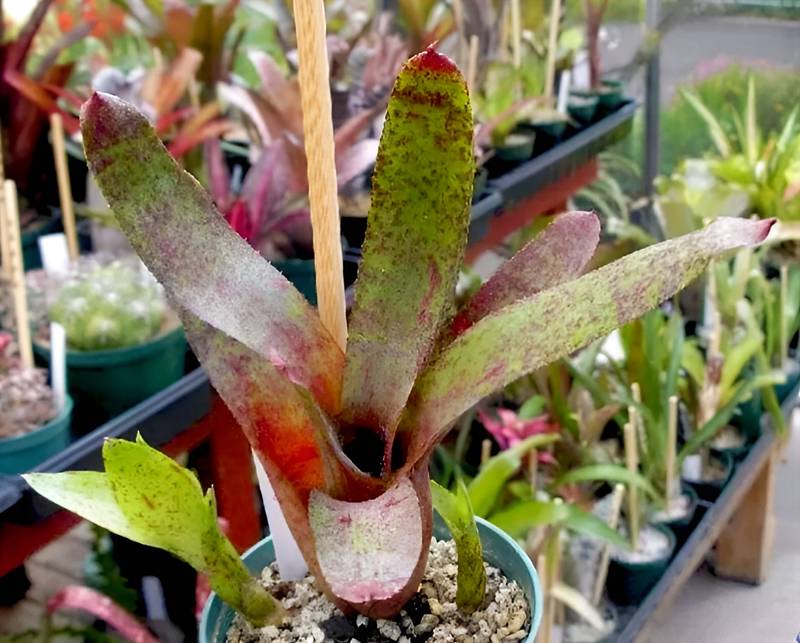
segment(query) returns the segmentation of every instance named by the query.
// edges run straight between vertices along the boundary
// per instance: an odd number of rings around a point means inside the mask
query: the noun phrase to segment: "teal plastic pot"
[[[786,376],[786,383],[774,386],[775,392],[779,402],[782,404],[800,380],[800,361],[791,358],[787,360],[785,372]]]
[[[512,133],[507,136],[502,145],[494,147],[496,157],[503,161],[520,163],[529,160],[533,154],[535,139],[535,135],[533,131],[521,133]]]
[[[734,470],[734,461],[731,454],[723,452],[721,453],[712,453],[712,456],[722,463],[727,469],[727,475],[722,479],[715,481],[698,481],[683,479],[681,483],[691,486],[695,491],[699,499],[709,502],[714,502],[719,496],[724,488],[732,477]]]
[[[666,520],[658,521],[651,519],[651,524],[656,525],[660,525],[669,528],[675,536],[676,542],[675,551],[679,550],[687,540],[693,528],[693,522],[698,503],[698,495],[690,485],[684,483],[681,495],[688,496],[690,504],[689,510],[684,517]]]
[[[52,217],[41,226],[32,231],[22,234],[21,238],[21,242],[23,254],[23,263],[25,271],[42,268],[42,262],[39,250],[38,243],[39,237],[61,231],[62,230],[60,217]]]
[[[583,125],[588,125],[594,117],[599,101],[598,97],[593,95],[581,95],[573,92],[570,98],[567,106],[567,110],[569,114],[574,120]]]
[[[171,331],[143,344],[119,349],[96,351],[67,351],[67,382],[70,394],[75,398],[76,407],[97,406],[110,416],[118,415],[171,385],[183,376],[187,346],[183,328],[179,326]],[[43,346],[34,343],[34,351],[49,363],[50,350]]]
[[[630,562],[615,559],[612,554],[609,565],[606,587],[609,598],[615,603],[622,606],[639,605],[659,580],[668,566],[676,547],[676,537],[670,529],[662,525],[649,525],[653,528],[665,534],[669,541],[669,549],[660,559],[644,562]]]
[[[529,558],[513,539],[493,525],[480,518],[476,518],[483,548],[484,560],[504,572],[509,579],[516,581],[523,591],[531,606],[531,622],[529,632],[520,643],[533,643],[541,622],[543,605],[542,594],[537,574]],[[227,633],[233,621],[234,611],[222,602],[216,594],[212,593],[204,608],[198,630],[198,643],[225,643]],[[257,575],[265,567],[274,561],[274,550],[271,537],[267,537],[249,550],[242,557],[249,570]],[[433,533],[437,539],[450,539],[450,533],[440,516],[435,512]]]
[[[306,298],[313,305],[317,305],[316,278],[314,260],[310,259],[306,260],[293,258],[280,261],[272,262],[273,267],[279,270]]]
[[[56,417],[46,424],[24,435],[10,438],[0,439],[0,474],[16,474],[28,471],[61,452],[70,444],[70,427],[73,404],[73,400],[67,395],[64,407]]]

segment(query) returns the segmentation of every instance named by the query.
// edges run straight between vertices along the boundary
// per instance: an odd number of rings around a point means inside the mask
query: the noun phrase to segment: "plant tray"
[[[737,465],[733,476],[716,501],[712,503],[698,501],[698,511],[705,509],[705,513],[682,547],[677,552],[664,574],[642,603],[636,608],[618,607],[617,630],[605,640],[615,643],[642,643],[650,639],[648,629],[661,619],[684,584],[693,574],[726,527],[742,501],[754,485],[767,466],[777,447],[777,436],[774,430],[764,422],[762,417],[763,432],[745,459]],[[784,416],[788,419],[794,407],[800,404],[800,383],[787,398],[782,407]],[[757,543],[743,543],[748,547],[757,548]]]
[[[179,381],[77,440],[60,453],[32,469],[38,472],[59,472],[73,470],[102,470],[102,458],[101,451],[104,440],[108,437],[132,440],[139,434],[151,445],[157,447],[166,443],[207,414],[210,408],[210,385],[204,371],[198,368],[183,377]],[[54,513],[57,508],[33,493],[19,475],[0,475],[0,523],[7,520],[19,524],[28,524]]]

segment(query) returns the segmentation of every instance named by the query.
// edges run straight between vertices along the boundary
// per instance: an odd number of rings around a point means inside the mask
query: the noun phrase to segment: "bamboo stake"
[[[602,550],[593,595],[593,605],[598,606],[602,598],[607,576],[610,559],[610,547],[609,543],[605,543]],[[611,505],[611,512],[608,523],[610,528],[616,530],[618,525],[621,508],[625,489],[623,484],[615,484]]]
[[[635,410],[635,422],[632,420],[636,429],[642,451],[646,451],[647,447],[647,439],[644,424],[644,420],[637,407]],[[637,381],[631,384],[632,395],[635,402],[640,405],[642,402],[640,386]]]
[[[671,510],[670,506],[673,495],[673,490],[675,470],[677,431],[678,403],[678,397],[673,395],[669,399],[668,428],[668,432],[665,459],[666,481],[666,509],[667,517],[671,519]]]
[[[74,207],[68,170],[63,121],[60,114],[55,113],[50,115],[50,122],[52,138],[52,142],[58,185],[63,225],[66,237],[70,260],[77,261],[79,254]]]
[[[481,448],[481,465],[485,464],[491,457],[491,453],[492,443],[490,439],[487,438],[482,441]]]
[[[635,485],[630,484],[628,490],[628,523],[631,537],[631,541],[634,551],[638,546],[638,539],[639,521],[638,490]],[[626,461],[626,465],[628,470],[634,473],[638,473],[639,463],[635,431],[633,426],[629,421],[624,428],[624,438]]]
[[[521,19],[520,0],[511,0],[512,41],[513,66],[517,69],[521,66]]]
[[[788,265],[783,264],[780,268],[780,295],[781,299],[780,312],[780,363],[782,371],[786,371],[788,355],[788,318],[787,314],[788,290]]]
[[[316,282],[321,320],[342,350],[346,349],[347,335],[342,255],[334,147],[328,58],[326,48],[326,27],[323,0],[301,0],[294,3],[299,63],[299,75],[305,146],[308,164],[309,199],[315,258]]]
[[[546,65],[545,90],[545,97],[549,105],[552,102],[553,90],[555,79],[555,70],[556,54],[558,39],[558,29],[560,21],[561,0],[552,0],[549,30],[548,51],[548,55]]]
[[[33,368],[34,364],[27,305],[21,239],[20,232],[16,185],[13,181],[7,179],[4,183],[5,209],[3,224],[8,245],[9,254],[4,257],[10,271],[11,285],[13,294],[17,332],[17,338],[22,366],[26,368]]]
[[[7,236],[5,232],[5,199],[0,197],[0,257],[2,261],[0,264],[0,280],[6,279],[10,279],[10,266],[9,259],[10,253]],[[5,181],[4,168],[4,152],[2,144],[2,137],[0,137],[0,186],[4,186]],[[0,121],[0,131],[2,131],[2,124]]]
[[[550,565],[546,555],[544,553],[539,555],[536,566],[539,577],[543,599],[543,612],[541,624],[539,632],[536,638],[536,643],[551,643],[552,628],[551,611],[551,602],[549,599],[551,592],[551,587],[549,583],[550,577],[549,569]]]
[[[476,90],[475,85],[476,80],[479,46],[479,36],[474,34],[470,37],[467,73],[467,83],[468,89],[471,95]]]

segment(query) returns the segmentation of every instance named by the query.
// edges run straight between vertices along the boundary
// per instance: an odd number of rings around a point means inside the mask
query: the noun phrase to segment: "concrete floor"
[[[792,435],[785,455],[785,462],[778,468],[776,491],[776,536],[770,568],[766,582],[757,587],[719,579],[703,568],[697,572],[685,585],[660,627],[652,632],[650,643],[787,643],[794,641],[800,631],[800,410],[796,408],[791,425]]]

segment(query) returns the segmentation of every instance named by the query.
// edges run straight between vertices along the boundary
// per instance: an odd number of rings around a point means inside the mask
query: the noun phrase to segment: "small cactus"
[[[117,262],[104,267],[95,269],[74,282],[65,286],[50,309],[50,319],[61,324],[66,329],[67,345],[71,350],[90,351],[117,349],[144,343],[156,335],[161,327],[165,311],[165,306],[155,287],[145,283],[134,269]]]
[[[47,371],[43,369],[27,369],[13,367],[4,374],[0,374],[0,439],[14,437],[27,433],[47,423],[57,415],[53,404],[52,391],[47,384]]]

